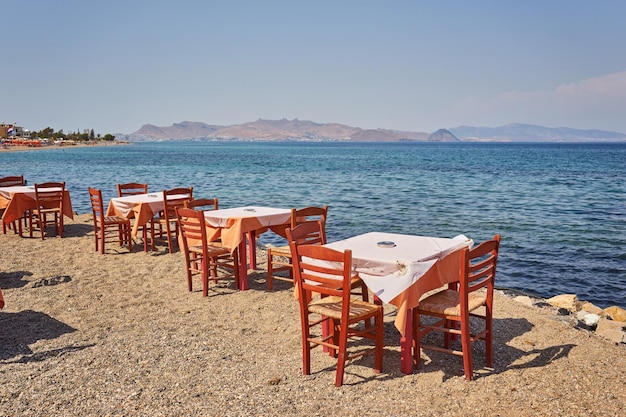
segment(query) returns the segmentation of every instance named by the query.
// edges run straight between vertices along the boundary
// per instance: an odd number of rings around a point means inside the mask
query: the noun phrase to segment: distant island
[[[551,128],[534,125],[514,123],[498,127],[478,127],[462,126],[439,130],[431,133],[393,130],[387,129],[363,129],[336,123],[319,123],[294,119],[268,120],[260,119],[253,122],[227,126],[211,125],[200,122],[185,121],[164,127],[147,124],[135,132],[128,134],[119,133],[115,135],[117,140],[134,142],[151,141],[188,140],[223,141],[309,141],[313,142],[332,141],[361,142],[400,142],[404,141],[441,142],[473,141],[478,142],[615,142],[626,141],[626,134],[622,133],[595,129],[583,130],[563,127]]]

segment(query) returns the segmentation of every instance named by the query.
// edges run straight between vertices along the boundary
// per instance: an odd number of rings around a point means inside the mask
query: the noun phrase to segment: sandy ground
[[[0,284],[7,304],[0,314],[0,416],[204,416],[312,415],[371,416],[621,416],[626,414],[626,349],[588,332],[572,327],[570,317],[557,315],[553,308],[526,307],[513,301],[505,292],[498,291],[495,300],[495,368],[484,369],[482,344],[474,346],[476,379],[466,383],[461,358],[422,352],[423,367],[410,376],[400,373],[399,335],[393,324],[395,309],[386,305],[384,373],[374,374],[372,356],[355,360],[347,365],[344,387],[334,388],[335,360],[318,350],[313,351],[312,376],[302,376],[298,307],[289,284],[278,280],[272,293],[265,292],[264,250],[259,249],[260,269],[251,273],[250,290],[240,293],[229,283],[214,286],[205,299],[198,281],[192,293],[187,290],[182,253],[169,254],[163,246],[156,252],[144,253],[139,243],[132,253],[111,245],[105,256],[95,252],[91,215],[82,215],[67,223],[65,238],[21,238],[11,232],[0,236]]]

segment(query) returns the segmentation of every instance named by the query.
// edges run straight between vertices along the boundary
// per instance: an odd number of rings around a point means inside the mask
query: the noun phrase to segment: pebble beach
[[[482,344],[474,344],[475,380],[464,380],[462,358],[422,351],[422,367],[409,376],[400,372],[399,334],[393,324],[395,308],[385,305],[385,340],[383,372],[375,375],[371,355],[348,363],[343,387],[334,388],[335,360],[316,349],[312,354],[312,376],[302,375],[298,306],[289,283],[277,281],[273,292],[265,292],[265,250],[258,247],[259,269],[250,273],[250,290],[237,291],[230,280],[212,286],[208,297],[202,297],[200,281],[188,292],[182,253],[169,254],[164,246],[153,252],[143,252],[139,241],[132,253],[110,244],[105,255],[95,252],[91,214],[81,214],[66,222],[65,238],[22,238],[10,231],[0,237],[0,283],[6,304],[0,315],[0,416],[255,416],[259,415],[426,416],[621,416],[626,412],[626,347],[574,326],[570,316],[557,314],[557,309],[542,302],[532,307],[514,301],[513,294],[502,290],[496,291],[494,327],[494,369],[484,368]]]

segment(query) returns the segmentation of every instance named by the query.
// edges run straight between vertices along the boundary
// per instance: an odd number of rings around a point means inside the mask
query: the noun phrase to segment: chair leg
[[[201,265],[202,275],[201,273],[203,284],[203,297],[207,297],[208,295],[208,289],[209,285],[208,272],[209,267],[208,263],[211,261],[205,257],[203,257],[201,261],[202,267]]]
[[[273,256],[270,248],[267,252],[267,286],[266,291],[272,291],[273,287]]]
[[[375,361],[374,368],[376,373],[381,373],[383,366],[383,356],[384,334],[384,330],[383,315],[379,314],[375,317],[376,331],[376,344]]]
[[[308,340],[310,336],[309,313],[305,312],[301,313],[302,327],[302,346],[303,368],[303,375],[311,375],[311,365],[310,360],[311,352],[311,348],[310,344]]]
[[[493,368],[493,348],[492,325],[492,316],[491,311],[488,310],[485,319],[485,327],[487,332],[485,336],[486,352],[486,358],[485,362],[487,367]]]
[[[337,359],[337,365],[335,385],[337,387],[342,386],[343,382],[345,368],[347,349],[347,325],[340,323],[341,329],[340,334],[339,349]]]
[[[472,354],[471,347],[470,334],[469,317],[466,317],[461,324],[462,354],[463,352],[464,371],[466,380],[471,381],[473,372],[472,361]]]

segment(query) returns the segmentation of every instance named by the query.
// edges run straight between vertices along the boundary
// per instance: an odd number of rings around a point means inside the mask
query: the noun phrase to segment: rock
[[[595,314],[589,313],[583,310],[582,310],[577,313],[577,317],[578,321],[582,323],[588,328],[592,329],[596,327],[601,317],[597,314]]]
[[[580,310],[580,303],[576,294],[563,294],[556,296],[546,300],[552,306],[568,310],[571,312],[576,312]]]
[[[595,333],[616,343],[626,343],[626,333],[624,330],[626,327],[626,323],[601,318],[598,323]]]
[[[586,301],[581,304],[581,310],[583,310],[589,313],[598,315],[602,317],[606,318],[607,314],[603,312],[603,310],[595,305],[587,301]]]
[[[513,300],[526,306],[531,307],[534,305],[533,301],[530,297],[526,296],[516,296]]]
[[[623,309],[617,306],[613,306],[606,308],[603,310],[612,320],[620,322],[626,322],[626,310]]]

